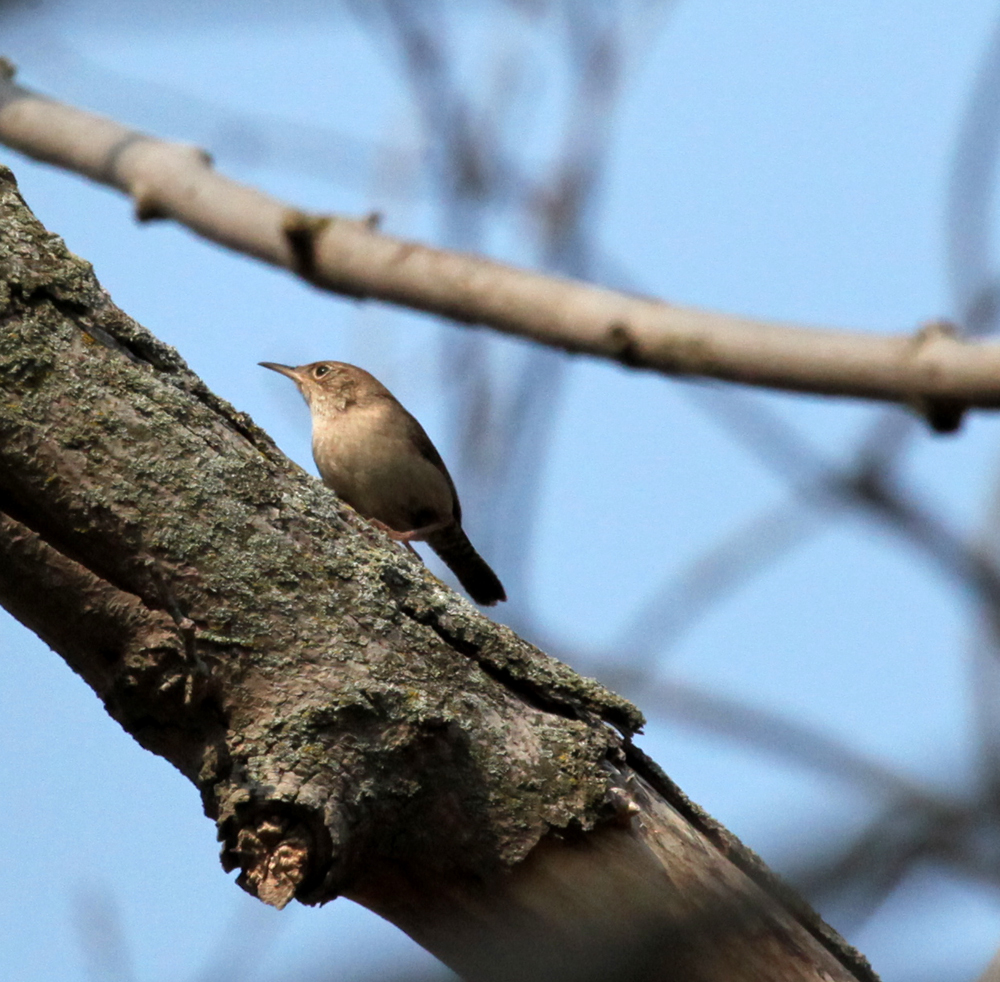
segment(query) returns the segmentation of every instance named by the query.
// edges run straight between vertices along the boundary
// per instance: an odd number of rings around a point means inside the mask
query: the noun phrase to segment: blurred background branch
[[[438,428],[476,539],[511,588],[510,624],[637,701],[654,720],[649,739],[663,741],[663,765],[708,809],[716,785],[747,799],[774,783],[759,758],[807,776],[761,819],[718,791],[727,824],[772,830],[769,853],[834,921],[880,949],[911,952],[909,967],[937,956],[949,906],[998,914],[998,618],[1000,546],[995,426],[971,424],[947,451],[906,411],[854,409],[831,424],[812,403],[700,384],[672,385],[603,367],[606,378],[556,352],[479,332],[409,322],[380,311],[381,349],[371,336],[375,314],[345,314],[340,344],[364,346],[376,374],[397,374]],[[725,152],[700,153],[712,123],[750,146],[729,89],[713,89],[711,75],[751,79],[755,92],[796,58],[771,32],[725,47],[728,19],[698,52],[765,50],[759,72],[704,54],[690,70],[707,101],[691,103],[692,126],[655,129],[683,92],[647,83],[649,61],[683,63],[684,50],[662,47],[680,15],[688,44],[702,16],[695,3],[508,0],[345,3],[322,29],[330,40],[325,62],[311,63],[317,88],[340,76],[339,52],[367,46],[350,117],[315,112],[287,78],[277,104],[243,106],[178,74],[144,78],[73,30],[73,2],[8,6],[0,10],[16,58],[37,87],[144,129],[204,145],[239,172],[345,210],[381,208],[426,240],[612,286],[716,307],[716,293],[682,286],[683,251],[693,252],[715,282],[743,263],[752,293],[755,253],[780,246],[755,242],[750,207],[722,207],[715,228],[707,216],[726,183]],[[985,4],[973,35],[982,52],[957,86],[951,146],[942,141],[944,274],[951,296],[913,316],[901,299],[888,316],[894,331],[948,313],[968,339],[996,333],[995,189],[1000,127],[1000,36],[994,4]],[[902,734],[912,756],[883,749],[856,705],[906,689],[947,642],[946,658],[964,675],[964,738],[936,744],[941,691],[931,682]],[[624,235],[611,235],[624,167],[650,151],[639,139],[644,129],[706,171],[695,232],[685,234],[679,202],[686,190],[670,156],[656,158],[653,185],[666,203],[628,197]],[[295,332],[273,330],[285,315],[284,300],[268,313],[252,354],[298,362],[329,354],[329,306],[295,316],[320,323],[301,359],[262,345],[307,346]],[[816,165],[817,196],[833,202],[775,262],[775,279],[799,280],[798,253],[820,248],[841,207]],[[160,31],[218,39],[233,21],[169,3],[153,14]],[[800,133],[835,121],[840,90],[827,103],[811,88],[805,123],[796,116],[793,81],[778,106]],[[779,150],[754,148],[739,159],[741,203],[767,187],[754,170],[754,151],[775,170]],[[380,117],[363,99],[379,64],[403,107]],[[134,14],[123,0],[97,28],[131,43]],[[852,14],[883,48],[918,15],[910,10],[885,28]],[[878,141],[894,139],[891,120],[881,117],[857,158],[875,159]],[[957,631],[922,639],[928,606],[942,623],[954,607]],[[281,18],[315,32],[318,6],[302,2]],[[837,657],[849,666],[829,708],[822,690]],[[744,253],[707,252],[701,240],[750,241]],[[860,280],[845,292],[861,311],[875,289]],[[672,769],[695,739],[706,741],[683,776]],[[779,301],[755,297],[730,308],[748,316]],[[644,512],[631,503],[647,469],[653,474]],[[665,239],[651,239],[641,212],[654,209]],[[774,704],[762,701],[757,676],[776,679]],[[684,503],[700,496],[717,519],[710,524]],[[846,130],[861,129],[862,98],[855,96]],[[581,566],[601,584],[579,600]],[[587,510],[578,501],[607,484],[611,488]],[[851,249],[877,231],[850,228]],[[612,418],[612,438],[600,442],[600,416]],[[891,271],[878,273],[877,289],[892,294]],[[783,172],[781,195],[795,201],[796,186]],[[750,122],[760,132],[772,125],[764,110]],[[867,601],[883,586],[887,591],[872,615]],[[950,957],[950,978],[972,977]],[[852,156],[832,139],[823,154]],[[948,46],[934,37],[935,69]],[[693,523],[696,535],[660,534]],[[800,304],[812,316],[819,289]],[[298,978],[327,978],[305,964]],[[783,663],[776,652],[786,642],[794,653]],[[886,978],[915,977],[889,965]],[[892,229],[894,249],[909,233]],[[802,634],[782,633],[805,620]]]

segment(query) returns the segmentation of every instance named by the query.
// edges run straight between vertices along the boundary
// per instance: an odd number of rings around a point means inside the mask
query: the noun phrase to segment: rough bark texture
[[[629,741],[643,720],[634,707],[488,620],[286,458],[250,419],[210,393],[176,354],[116,308],[81,261],[37,224],[20,199],[11,172],[0,168],[0,603],[65,657],[128,732],[195,782],[223,843],[223,862],[249,891],[277,906],[351,896],[394,921],[470,978],[872,978],[863,960],[773,882],[754,857],[688,801]]]

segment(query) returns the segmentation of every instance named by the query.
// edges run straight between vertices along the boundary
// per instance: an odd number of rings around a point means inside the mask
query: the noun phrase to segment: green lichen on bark
[[[209,392],[178,355],[113,306],[88,266],[39,225],[23,204],[8,170],[0,175],[0,510],[145,611],[170,618],[179,642],[110,660],[113,679],[102,696],[115,716],[147,746],[166,756],[199,786],[208,812],[219,821],[231,863],[250,849],[236,832],[263,810],[284,816],[275,828],[307,828],[313,851],[298,896],[322,901],[390,864],[478,875],[515,864],[547,833],[593,827],[607,810],[607,758],[621,755],[622,741],[605,723],[631,733],[643,722],[635,708],[485,618],[283,456],[252,420]]]

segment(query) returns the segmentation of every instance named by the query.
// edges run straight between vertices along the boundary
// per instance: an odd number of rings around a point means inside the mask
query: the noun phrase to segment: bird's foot
[[[423,541],[429,535],[448,527],[453,520],[443,521],[407,531],[398,531],[377,519],[372,518],[368,521],[377,528],[386,533],[392,540],[401,542],[408,545],[415,541]]]

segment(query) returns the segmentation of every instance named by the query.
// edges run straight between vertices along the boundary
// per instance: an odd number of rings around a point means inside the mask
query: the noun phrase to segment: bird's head
[[[261,366],[282,374],[293,380],[312,410],[337,409],[342,411],[358,400],[359,390],[365,389],[370,382],[380,387],[376,380],[365,371],[352,365],[335,361],[320,361],[296,367],[261,361]]]

